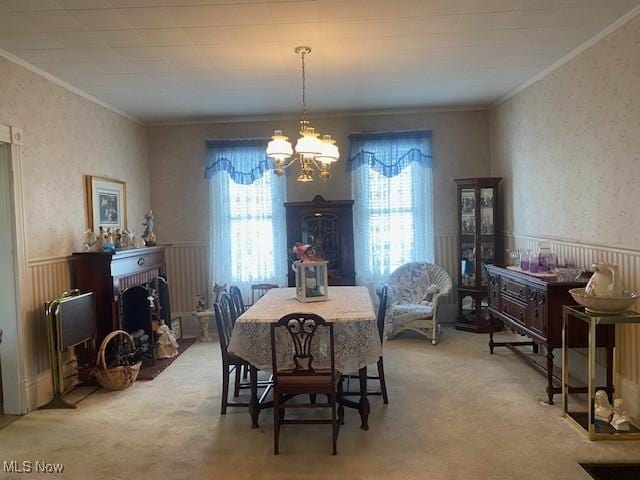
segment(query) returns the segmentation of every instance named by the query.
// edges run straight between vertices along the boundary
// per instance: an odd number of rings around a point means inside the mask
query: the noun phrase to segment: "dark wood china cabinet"
[[[487,309],[488,304],[487,293],[487,280],[486,265],[502,262],[503,242],[501,228],[501,211],[498,200],[498,188],[501,178],[495,177],[472,178],[456,179],[458,205],[459,255],[457,292],[458,296],[458,316],[457,329],[479,333],[488,333],[491,327]]]
[[[291,202],[285,203],[286,213],[287,243],[289,249],[297,242],[307,243],[314,246],[316,250],[328,262],[328,285],[343,286],[355,285],[353,214],[353,200],[328,201],[318,194],[311,202]],[[293,259],[290,254],[288,264],[288,286],[295,286],[295,275],[291,267]]]

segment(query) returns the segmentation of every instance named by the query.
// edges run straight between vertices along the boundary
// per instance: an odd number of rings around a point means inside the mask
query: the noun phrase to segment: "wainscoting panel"
[[[454,287],[452,293],[445,298],[442,306],[443,310],[442,323],[453,323],[457,321],[457,296],[454,288],[457,286],[458,276],[457,270],[459,262],[458,243],[458,236],[456,232],[450,234],[440,234],[435,236],[435,263],[442,267],[451,277]]]
[[[179,313],[191,312],[194,308],[194,298],[196,294],[207,295],[209,291],[208,280],[208,246],[206,242],[196,242],[192,243],[176,243],[167,249],[167,268],[172,306],[172,312]]]
[[[52,257],[43,259],[33,259],[28,261],[28,280],[30,287],[30,303],[26,311],[27,322],[24,328],[26,368],[27,374],[26,382],[28,410],[32,411],[49,400],[52,393],[50,376],[49,372],[50,366],[49,352],[47,342],[47,328],[44,307],[45,303],[59,296],[74,287],[71,284],[71,257]]]
[[[33,348],[28,358],[30,358],[31,374],[38,374],[49,368],[49,363],[45,315],[44,310],[44,304],[72,288],[71,281],[71,259],[67,257],[56,257],[38,260],[32,260],[28,262],[31,290],[31,305],[28,314],[28,323],[26,331],[27,345]]]
[[[172,310],[177,313],[187,313],[193,310],[194,298],[196,294],[208,295],[209,291],[208,278],[208,246],[206,242],[195,242],[191,243],[174,243],[167,251],[167,265],[172,303]],[[458,246],[457,234],[445,234],[436,236],[435,243],[435,255],[436,263],[443,267],[451,276],[455,285],[457,279],[456,269],[458,256],[457,250]],[[450,295],[447,303],[455,303],[455,295]]]
[[[559,264],[573,264],[580,268],[591,269],[592,264],[598,262],[605,262],[619,265],[624,284],[626,289],[638,291],[640,287],[640,250],[625,249],[594,245],[583,244],[562,240],[550,240],[551,250],[559,257]],[[640,390],[640,325],[617,327],[616,343],[617,347],[616,364],[619,377],[618,385],[630,395],[637,397]],[[542,238],[512,234],[506,234],[508,248],[515,248],[536,252],[540,241],[549,240]],[[635,414],[640,416],[640,405],[635,405]],[[635,309],[640,311],[640,302],[637,302]],[[621,396],[627,396],[624,391]]]

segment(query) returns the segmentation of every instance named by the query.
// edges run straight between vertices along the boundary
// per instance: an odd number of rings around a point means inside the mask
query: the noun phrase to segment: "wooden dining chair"
[[[271,289],[278,288],[280,287],[276,284],[263,283],[259,284],[255,284],[251,285],[251,304],[254,304]]]
[[[273,381],[274,425],[274,454],[279,455],[279,434],[281,424],[332,424],[332,454],[337,455],[337,440],[339,425],[336,413],[339,396],[336,379],[333,325],[317,315],[309,313],[291,313],[271,325],[271,338]],[[330,364],[330,368],[316,368],[314,364],[313,347],[319,328],[328,330],[327,354]],[[309,408],[331,408],[331,419],[285,419],[284,411],[288,409]],[[292,345],[286,355],[293,361],[294,368],[282,368],[278,363],[282,358],[282,352],[277,351],[276,333],[279,329],[288,332]],[[297,395],[310,395],[310,403],[285,403]],[[319,394],[326,396],[328,403],[317,403],[314,397]],[[340,418],[344,414],[341,409]]]
[[[236,318],[244,313],[246,309],[239,287],[233,285],[229,287],[229,294],[233,302],[234,307],[236,315]]]
[[[379,305],[377,315],[377,327],[381,344],[382,346],[384,342],[385,321],[388,299],[388,287],[386,284],[375,290],[379,298]],[[384,371],[384,365],[383,356],[381,355],[377,362],[378,376],[367,376],[367,380],[378,380],[380,384],[380,391],[367,392],[368,395],[382,395],[384,404],[388,404],[388,396]],[[342,379],[359,379],[358,375],[344,375]],[[348,396],[360,395],[360,392],[351,392],[347,390],[343,395]]]
[[[235,321],[237,317],[231,296],[225,292],[221,292],[218,298],[218,302],[214,306],[214,310],[219,339],[222,358],[222,378],[223,386],[221,408],[221,415],[226,414],[227,406],[242,407],[247,407],[249,403],[232,402],[228,402],[229,384],[230,375],[235,372],[234,397],[238,397],[241,388],[249,388],[249,384],[241,384],[241,368],[244,367],[248,368],[248,363],[244,360],[228,352],[228,348]]]

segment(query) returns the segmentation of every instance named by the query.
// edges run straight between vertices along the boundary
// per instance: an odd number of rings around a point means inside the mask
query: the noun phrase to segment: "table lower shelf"
[[[609,439],[613,440],[628,439],[640,440],[640,429],[633,424],[630,426],[630,430],[626,431],[617,430],[609,424],[599,422],[595,424],[595,439]],[[584,432],[588,434],[589,423],[588,422],[588,413],[581,411],[570,411],[565,414],[574,424],[580,427]]]

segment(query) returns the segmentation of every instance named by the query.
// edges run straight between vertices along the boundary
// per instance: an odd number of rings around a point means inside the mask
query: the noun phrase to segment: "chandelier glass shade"
[[[330,165],[339,159],[339,150],[331,136],[326,134],[321,137],[310,124],[307,118],[306,95],[305,56],[311,52],[311,48],[302,46],[295,49],[295,53],[301,55],[302,73],[302,94],[303,114],[300,123],[299,137],[293,149],[291,143],[281,130],[275,130],[274,134],[266,149],[267,156],[275,162],[274,173],[279,176],[283,175],[286,169],[297,161],[300,165],[300,173],[296,181],[305,182],[311,182],[314,178],[315,168],[319,170],[320,178],[327,180],[330,176]]]

